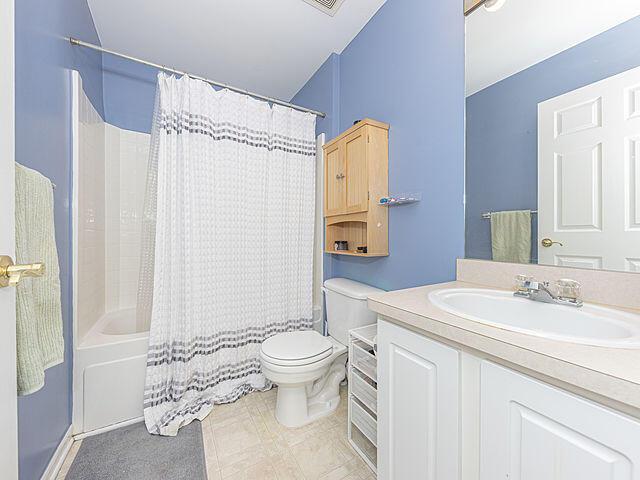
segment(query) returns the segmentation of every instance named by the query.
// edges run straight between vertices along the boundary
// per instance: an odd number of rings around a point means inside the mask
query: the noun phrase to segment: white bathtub
[[[74,354],[74,393],[73,416],[74,434],[81,434],[127,422],[138,421],[142,416],[142,411],[148,336],[148,331],[140,331],[136,324],[136,309],[126,309],[107,313],[103,316],[76,346]]]

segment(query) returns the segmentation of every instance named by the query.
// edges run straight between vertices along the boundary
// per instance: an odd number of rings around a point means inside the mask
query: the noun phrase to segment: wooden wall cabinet
[[[364,119],[323,146],[325,159],[324,176],[324,211],[326,231],[325,239],[326,243],[325,251],[329,253],[359,256],[388,256],[388,209],[378,205],[379,199],[388,195],[388,124],[369,119]],[[348,251],[334,251],[334,243],[339,240],[347,240]],[[357,247],[367,246],[367,253],[357,253]]]

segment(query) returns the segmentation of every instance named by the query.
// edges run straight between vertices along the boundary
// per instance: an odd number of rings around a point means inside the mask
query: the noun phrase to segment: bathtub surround
[[[143,423],[134,424],[84,439],[65,478],[67,480],[89,480],[115,478],[119,480],[156,480],[161,479],[184,480],[207,480],[202,430],[200,422],[194,422],[180,431],[178,436],[171,438],[163,438],[149,435]]]
[[[72,320],[71,313],[71,218],[70,209],[71,155],[71,121],[70,116],[71,94],[69,69],[78,69],[83,78],[88,95],[98,112],[102,112],[102,58],[99,53],[74,50],[64,37],[70,34],[98,43],[99,39],[86,0],[21,0],[15,2],[15,103],[16,161],[30,168],[34,168],[52,180],[57,186],[54,192],[56,237],[60,267],[61,294],[65,348],[65,362],[46,371],[44,387],[34,394],[22,397],[18,400],[19,456],[20,478],[24,480],[38,479],[45,470],[49,461],[71,423]]]
[[[640,17],[636,17],[580,44],[511,76],[468,97],[466,101],[466,149],[466,231],[465,254],[467,258],[491,259],[491,244],[490,223],[480,215],[488,211],[523,209],[537,209],[538,132],[538,103],[630,69],[640,65],[640,49],[636,41],[640,27]],[[537,219],[534,215],[532,229],[533,244],[537,245]],[[537,261],[537,248],[535,248],[533,261]]]
[[[73,249],[75,254],[73,260],[75,272],[74,279],[74,343],[78,345],[91,329],[105,313],[105,208],[105,124],[100,114],[94,107],[84,89],[84,84],[78,72],[72,72],[73,92],[72,120],[74,124],[73,141],[74,208]]]
[[[312,328],[313,251],[315,212],[315,116],[225,90],[215,91],[207,83],[184,76],[179,79],[160,72],[151,141],[152,151],[149,163],[149,185],[157,184],[157,189],[150,189],[149,213],[155,211],[155,250],[142,256],[153,261],[153,275],[140,275],[141,289],[153,297],[144,403],[145,422],[150,433],[172,436],[194,419],[204,419],[215,404],[232,402],[250,392],[270,387],[261,369],[259,357],[261,341],[279,332]],[[154,246],[144,241],[143,247]]]
[[[73,72],[74,172],[74,296],[75,308],[74,323],[73,434],[82,434],[136,419],[141,419],[148,332],[136,326],[136,295],[141,238],[141,221],[150,135],[121,129],[104,122],[89,100],[79,74]]]
[[[141,245],[141,224],[150,138],[148,134],[135,132],[119,128],[104,121],[91,103],[83,87],[82,79],[74,72],[74,82],[77,75],[78,84],[74,89],[77,102],[77,133],[74,141],[77,149],[74,168],[75,180],[77,184],[77,231],[75,240],[78,246],[77,279],[75,283],[77,316],[77,340],[79,345],[105,313],[135,308]]]
[[[106,221],[105,244],[105,276],[106,311],[110,312],[136,308],[136,301],[141,250],[141,235],[143,210],[149,153],[150,135],[120,128],[105,122],[105,181],[106,185],[105,198],[106,206],[105,217]]]

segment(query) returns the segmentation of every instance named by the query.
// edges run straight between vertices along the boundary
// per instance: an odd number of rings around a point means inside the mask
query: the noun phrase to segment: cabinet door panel
[[[345,213],[345,192],[346,178],[344,165],[343,142],[340,142],[325,151],[325,216],[331,216]]]
[[[640,423],[606,408],[485,360],[481,369],[481,480],[506,479],[519,480],[640,480],[640,448],[637,443],[640,436]]]
[[[404,480],[408,479],[435,480],[454,480],[459,478],[459,409],[458,402],[459,353],[454,349],[384,321],[379,321],[378,328],[378,479],[383,480]]]
[[[367,128],[362,128],[345,138],[345,153],[346,185],[346,213],[354,213],[368,210],[368,176],[366,151],[367,143]]]

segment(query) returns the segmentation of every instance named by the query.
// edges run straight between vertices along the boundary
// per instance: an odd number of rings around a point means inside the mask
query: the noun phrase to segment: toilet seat
[[[262,344],[261,348],[262,358],[271,364],[283,366],[298,366],[309,365],[320,361],[330,356],[333,352],[333,343],[327,338],[315,331],[296,331],[280,333],[265,340]]]

